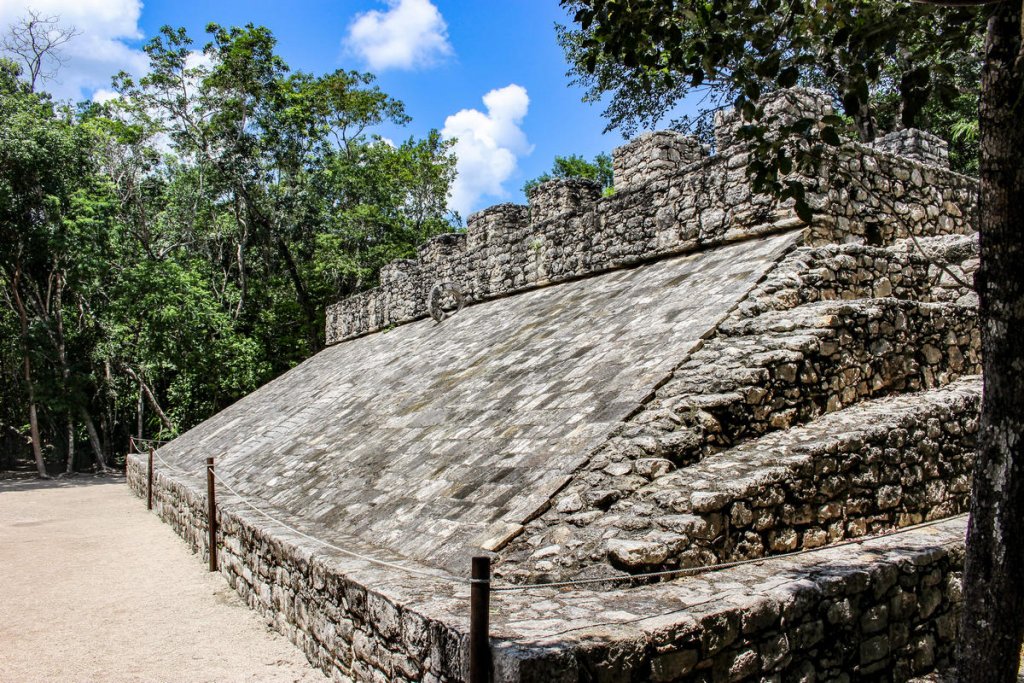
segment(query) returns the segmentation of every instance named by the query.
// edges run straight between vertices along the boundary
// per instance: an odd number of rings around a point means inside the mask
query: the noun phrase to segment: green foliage
[[[592,162],[578,155],[571,155],[567,157],[556,156],[551,170],[525,183],[523,187],[524,194],[528,195],[533,188],[542,183],[555,178],[580,178],[593,180],[601,184],[602,188],[607,190],[613,186],[612,158],[607,153],[598,153]]]
[[[111,450],[120,451],[135,428],[140,393],[147,395],[142,413],[145,435],[171,436],[199,422],[323,347],[323,308],[339,299],[375,284],[380,267],[394,258],[412,256],[418,243],[454,227],[445,205],[456,161],[437,132],[393,146],[371,133],[379,123],[408,123],[403,104],[380,91],[372,75],[344,70],[320,76],[290,70],[276,53],[274,37],[263,27],[226,28],[212,25],[200,60],[185,30],[165,28],[145,48],[151,69],[138,81],[123,73],[114,79],[120,97],[104,104],[82,104],[77,112],[55,108],[46,95],[31,92],[12,63],[0,60],[0,281],[4,294],[0,311],[1,428],[12,433],[27,422],[24,357],[30,358],[32,387],[42,418],[43,440],[57,456],[67,449],[67,423],[78,439],[86,439],[82,415],[88,415]]]
[[[612,106],[621,115],[611,123],[645,121],[668,110],[678,98],[699,91],[711,96],[711,109],[726,103],[736,106],[744,122],[739,134],[752,146],[748,171],[755,190],[794,200],[798,216],[807,221],[811,216],[803,181],[789,176],[795,171],[814,178],[823,147],[837,145],[847,136],[870,142],[880,131],[876,106],[880,98],[896,102],[890,106],[901,126],[919,126],[930,110],[949,109],[976,60],[970,51],[982,32],[988,8],[959,6],[938,10],[923,3],[868,0],[834,0],[817,4],[794,0],[770,0],[753,4],[727,0],[664,2],[657,0],[562,0],[561,4],[573,11],[577,29],[562,34],[575,73],[597,94],[612,91],[624,98]],[[786,123],[767,120],[760,101],[766,93],[799,84],[814,85],[831,93],[844,115]],[[630,101],[630,93],[646,93],[646,99]]]
[[[818,4],[794,0],[773,0],[753,4],[731,0],[667,3],[650,0],[562,0],[561,4],[573,12],[575,28],[559,28],[559,39],[571,66],[569,75],[586,88],[585,101],[607,101],[608,129],[618,128],[628,135],[661,121],[684,96],[702,94],[702,114],[671,121],[670,127],[691,130],[710,143],[710,114],[725,105],[739,107],[750,121],[755,115],[760,97],[775,89],[801,84],[828,91],[852,122],[857,137],[866,141],[897,127],[920,127],[950,139],[950,125],[965,116],[976,116],[980,42],[987,9],[956,7],[939,11],[923,3],[868,0],[835,0]],[[972,149],[954,144],[952,154],[955,169],[970,170]]]

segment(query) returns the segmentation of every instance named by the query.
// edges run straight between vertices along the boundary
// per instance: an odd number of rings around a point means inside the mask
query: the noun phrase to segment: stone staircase
[[[977,237],[958,235],[896,241],[885,247],[854,244],[797,247],[778,263],[702,345],[683,360],[627,422],[621,425],[522,534],[501,551],[497,573],[508,580],[532,582],[668,570],[788,552],[956,514],[966,508],[980,385],[980,361],[975,294],[962,286],[977,268]]]
[[[981,380],[974,375],[938,389],[866,401],[792,429],[771,432],[677,470],[663,473],[607,505],[608,498],[589,497],[600,511],[584,508],[560,517],[561,524],[547,530],[549,545],[533,549],[526,561],[537,576],[566,578],[568,572],[607,562],[611,570],[635,573],[695,567],[820,547],[831,543],[950,516],[966,511],[969,497],[969,473],[974,454],[977,420],[962,417],[978,413]],[[602,575],[584,571],[586,578]],[[563,511],[576,506],[563,504]]]

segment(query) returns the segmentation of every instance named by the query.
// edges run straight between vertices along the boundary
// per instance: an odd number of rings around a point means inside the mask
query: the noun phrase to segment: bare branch
[[[15,56],[25,64],[30,90],[35,91],[37,83],[53,80],[60,68],[67,62],[60,47],[82,33],[73,26],[61,26],[59,16],[44,15],[35,9],[29,9],[26,14],[9,26],[6,34],[0,40],[0,50]]]

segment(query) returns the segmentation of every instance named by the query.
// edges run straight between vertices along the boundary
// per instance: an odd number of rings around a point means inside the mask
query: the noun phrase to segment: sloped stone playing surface
[[[443,324],[422,321],[332,346],[161,449],[161,458],[194,471],[208,454],[216,457],[219,471],[239,492],[325,526],[353,534],[412,559],[462,571],[473,548],[494,547],[538,512],[615,426],[628,416],[794,243],[794,234],[766,238],[575,281],[469,307]]]
[[[716,122],[716,155],[676,133],[650,135],[615,151],[615,194],[601,198],[598,185],[555,179],[530,193],[530,207],[498,206],[469,218],[466,232],[439,236],[381,271],[381,286],[329,307],[325,320],[328,343],[346,339],[159,452],[189,472],[184,477],[157,463],[153,509],[197,550],[218,555],[222,574],[242,597],[331,676],[360,681],[466,680],[468,583],[457,576],[421,576],[417,561],[465,578],[469,551],[494,549],[491,653],[495,680],[524,683],[594,680],[837,680],[844,677],[902,680],[948,664],[956,643],[964,519],[936,520],[963,508],[977,422],[978,379],[957,379],[980,371],[976,297],[967,283],[977,267],[976,181],[950,172],[941,142],[902,131],[895,147],[852,144],[828,152],[817,178],[805,178],[815,215],[805,230],[788,205],[752,193],[738,115],[725,113]],[[219,528],[209,541],[202,457],[217,455],[220,475],[263,509],[301,530],[294,534],[220,489]],[[764,104],[778,125],[833,111],[826,95],[800,89],[773,93]],[[471,306],[439,327],[426,320],[426,296],[441,280],[456,283]],[[615,574],[683,567],[703,572],[644,587]],[[146,457],[131,455],[126,466],[131,488],[147,494]],[[718,572],[709,563],[740,556],[752,562]],[[376,565],[341,548],[401,563]],[[537,585],[560,577],[578,579],[574,587]],[[866,192],[849,193],[848,175]]]

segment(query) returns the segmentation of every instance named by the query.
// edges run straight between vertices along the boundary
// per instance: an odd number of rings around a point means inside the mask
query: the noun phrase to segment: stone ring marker
[[[445,281],[436,283],[432,288],[428,296],[427,304],[430,315],[437,323],[441,323],[446,319],[462,310],[465,304],[465,298],[461,291],[454,283]],[[454,311],[445,311],[441,306],[441,299],[444,294],[449,294],[456,300],[456,307]]]

